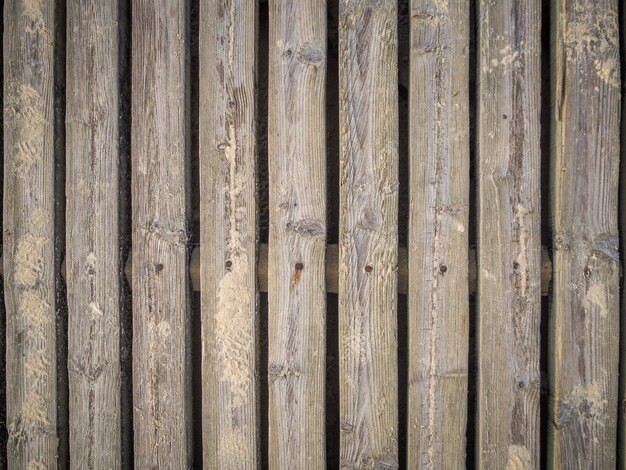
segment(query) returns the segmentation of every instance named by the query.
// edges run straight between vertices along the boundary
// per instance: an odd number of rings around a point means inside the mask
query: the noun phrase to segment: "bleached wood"
[[[411,35],[410,48],[410,191],[408,259],[409,271],[408,293],[409,341],[407,464],[409,468],[456,469],[465,468],[465,442],[467,415],[468,347],[469,320],[468,289],[469,133],[468,96],[469,40],[469,4],[467,0],[412,0],[410,14]]]
[[[133,351],[134,460],[136,468],[190,468],[192,451],[190,395],[189,292],[187,238],[189,139],[188,94],[189,5],[187,1],[167,0],[133,0],[132,9],[132,201]]]
[[[272,0],[269,5],[269,158],[270,209],[268,310],[269,467],[273,469],[325,468],[325,428],[324,415],[326,303],[325,278],[326,205],[325,104],[326,55],[326,2],[322,0]]]
[[[339,0],[340,202],[339,322],[340,390],[340,464],[346,468],[398,468],[397,312],[397,247],[398,167],[397,5],[395,0]]]
[[[120,293],[121,272],[120,259],[118,205],[119,182],[118,121],[119,110],[117,1],[95,2],[88,0],[72,0],[67,3],[66,162],[67,171],[66,186],[66,249],[68,313],[68,351],[70,442],[70,465],[75,469],[121,468]]]
[[[202,332],[203,466],[212,469],[258,469],[259,432],[258,309],[256,269],[257,219],[256,187],[255,62],[256,3],[248,0],[203,0],[200,5],[200,190],[201,244],[200,267],[202,314]]]
[[[619,271],[618,205],[620,96],[620,66],[618,28],[618,2],[614,0],[554,0],[552,7],[553,98],[552,107],[552,224],[554,259],[554,276],[550,332],[550,415],[548,423],[548,465],[554,468],[580,469],[616,467],[616,425],[618,413]]]
[[[54,469],[57,465],[57,414],[56,277],[59,271],[55,265],[54,198],[55,174],[53,131],[53,70],[55,39],[55,1],[39,2],[27,0],[4,1],[4,191],[3,214],[3,250],[6,317],[6,384],[8,440],[7,447],[8,467],[14,469],[41,468]]]

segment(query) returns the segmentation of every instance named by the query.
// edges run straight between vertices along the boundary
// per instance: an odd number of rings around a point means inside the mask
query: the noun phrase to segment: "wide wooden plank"
[[[614,468],[616,461],[616,437],[618,372],[619,314],[618,193],[620,100],[620,65],[618,31],[618,0],[555,0],[552,9],[553,92],[552,115],[553,136],[552,161],[552,218],[555,277],[554,275],[550,335],[550,410],[548,446],[548,463],[554,468]]]
[[[409,210],[408,275],[409,354],[407,463],[409,468],[465,468],[465,437],[467,417],[468,341],[469,324],[468,281],[469,140],[468,89],[469,70],[469,2],[465,0],[413,0],[411,5],[410,78],[410,206]]]
[[[174,0],[133,0],[132,19],[132,193],[133,354],[134,457],[137,468],[188,468],[191,464],[190,363],[187,239],[189,130],[188,87],[189,8],[187,2]]]
[[[479,27],[478,154],[478,407],[477,464],[479,468],[539,468],[540,332],[541,301],[540,178],[540,76],[541,2],[537,0],[504,0],[497,2],[479,1],[478,20]]]
[[[66,276],[68,303],[68,359],[70,418],[70,461],[72,468],[121,468],[120,363],[120,287],[121,278],[118,211],[119,169],[118,138],[118,50],[117,1],[95,2],[88,0],[74,0],[67,3],[67,53],[66,144],[67,148],[66,209]]]
[[[7,450],[9,467],[17,469],[36,468],[57,468],[57,411],[55,281],[54,213],[53,81],[55,2],[38,2],[16,0],[4,2],[4,162],[3,247],[6,315],[7,425],[9,434]]]
[[[398,467],[397,300],[398,118],[397,79],[397,6],[394,0],[339,0],[340,160],[340,212],[339,317],[341,465],[350,468],[394,468]]]
[[[269,308],[268,312],[269,468],[325,468],[325,452],[324,413],[326,304],[325,277],[326,202],[325,139],[326,19],[326,2],[322,0],[273,0],[269,6],[269,96],[268,147],[270,194],[269,270],[268,289]]]
[[[259,441],[258,306],[256,263],[257,239],[255,89],[256,46],[255,42],[256,4],[246,0],[203,0],[200,5],[200,162],[201,246],[200,268],[202,313],[203,465],[207,468],[258,468]]]

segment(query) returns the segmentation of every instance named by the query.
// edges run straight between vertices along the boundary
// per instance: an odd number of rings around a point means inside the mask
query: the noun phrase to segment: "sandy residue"
[[[528,448],[523,446],[515,445],[510,445],[508,448],[508,457],[505,469],[508,470],[528,470],[533,468],[532,463],[532,457],[530,452]]]
[[[15,256],[13,276],[13,282],[17,287],[35,288],[42,275],[44,266],[43,253],[46,241],[45,238],[34,235],[30,233],[25,233],[19,241],[15,252]]]
[[[594,306],[596,307],[598,312],[601,317],[606,317],[608,312],[607,297],[607,293],[606,286],[601,284],[592,284],[587,290],[584,301],[584,305],[587,312]]]

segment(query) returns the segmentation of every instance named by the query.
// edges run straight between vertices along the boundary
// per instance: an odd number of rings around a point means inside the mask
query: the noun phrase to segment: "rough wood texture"
[[[410,81],[410,192],[408,257],[409,261],[408,304],[409,326],[409,358],[407,463],[409,468],[465,468],[465,439],[467,415],[468,347],[469,318],[468,292],[469,129],[468,98],[469,36],[469,3],[465,0],[413,0],[411,4]]]
[[[397,46],[397,6],[395,0],[339,0],[340,156],[340,249],[339,276],[339,317],[341,465],[347,468],[398,468],[397,338],[397,255],[398,151]]]
[[[539,468],[540,330],[541,303],[540,176],[540,50],[541,2],[537,0],[504,0],[497,2],[485,0],[479,2],[479,31],[478,166],[478,359],[477,464],[479,468]]]
[[[67,202],[66,211],[67,241],[66,276],[68,303],[68,359],[70,418],[70,462],[73,469],[121,468],[120,363],[120,288],[121,276],[118,209],[118,109],[118,50],[117,1],[95,2],[88,0],[75,0],[67,4],[67,90],[66,113],[67,173],[66,186]]]
[[[620,98],[620,72],[618,32],[618,2],[614,0],[555,0],[553,7],[553,106],[552,203],[555,274],[553,288],[550,354],[551,395],[548,446],[548,464],[556,468],[580,469],[597,468],[614,468],[616,461],[616,438],[618,370],[619,309],[618,196]]]
[[[7,424],[9,435],[7,449],[9,467],[17,469],[36,468],[57,468],[57,416],[55,282],[54,213],[53,91],[54,2],[35,2],[26,0],[4,1],[4,150],[5,172],[4,176],[3,233],[6,317]]]
[[[326,303],[325,278],[326,201],[325,108],[326,46],[326,2],[318,0],[285,0],[269,2],[269,149],[270,215],[268,310],[269,462],[270,468],[325,468],[324,412]]]
[[[191,464],[191,440],[189,334],[187,239],[188,181],[189,132],[187,84],[188,76],[188,2],[173,0],[133,0],[132,51],[132,156],[132,178],[133,310],[133,373],[134,449],[135,465],[139,468],[188,468]]]
[[[618,431],[617,468],[626,470],[626,324],[622,319],[620,333],[620,377],[618,403]],[[620,132],[621,136],[620,157],[619,202],[619,229],[622,234],[620,248],[623,257],[626,252],[626,217],[626,99],[621,99],[621,109]],[[620,16],[619,30],[621,63],[625,63],[626,59],[626,15],[624,10]],[[626,292],[623,288],[623,278],[620,314],[621,318],[626,320]],[[621,79],[621,96],[624,96],[626,89],[626,80]],[[623,266],[619,276],[623,277]]]
[[[259,456],[258,433],[258,327],[256,257],[257,232],[255,110],[255,48],[256,4],[247,0],[203,0],[200,5],[200,163],[201,245],[200,268],[202,305],[203,379],[203,466],[215,469],[257,469]]]

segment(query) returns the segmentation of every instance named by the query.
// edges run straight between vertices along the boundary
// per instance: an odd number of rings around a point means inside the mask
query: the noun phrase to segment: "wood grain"
[[[618,2],[614,0],[555,0],[553,4],[552,46],[554,78],[552,82],[553,97],[552,110],[553,140],[552,157],[552,224],[555,274],[553,288],[550,339],[550,412],[548,443],[548,464],[555,468],[581,469],[594,468],[614,468],[616,463],[616,438],[618,371],[619,313],[618,193],[620,98],[620,65],[618,31]]]
[[[479,2],[479,30],[478,165],[478,357],[477,464],[479,468],[539,468],[540,332],[541,303],[540,176],[540,78],[541,1],[535,0],[490,2],[486,0]]]
[[[408,276],[409,355],[407,464],[409,468],[465,468],[465,439],[467,415],[468,346],[469,319],[468,290],[469,129],[468,95],[469,39],[469,2],[461,0],[436,1],[430,0],[413,0],[411,4],[410,77],[410,193],[408,259]]]
[[[53,81],[55,2],[35,2],[27,0],[4,2],[4,168],[3,238],[6,318],[6,376],[8,445],[8,466],[15,469],[38,468],[54,469],[57,465],[57,410],[55,282],[58,270],[55,264],[54,210]]]
[[[205,468],[222,469],[254,469],[258,467],[259,441],[258,306],[256,263],[257,237],[255,89],[256,33],[256,4],[246,0],[203,0],[200,5],[200,163],[201,245],[200,268],[202,309],[203,375],[203,464]]]
[[[269,307],[268,315],[269,467],[274,469],[325,468],[325,426],[324,415],[326,303],[325,278],[326,205],[325,104],[326,54],[326,2],[318,0],[275,0],[269,3],[269,102],[268,140],[270,198],[269,269],[268,291]]]
[[[191,464],[190,366],[187,231],[188,195],[189,127],[188,84],[189,6],[187,1],[165,0],[133,0],[132,51],[132,220],[133,327],[133,368],[134,452],[135,466],[139,468],[189,468]]]
[[[397,61],[397,3],[391,0],[339,0],[340,168],[340,216],[339,317],[341,465],[346,468],[398,468],[397,312],[397,274],[398,134]]]
[[[68,359],[70,418],[70,465],[75,469],[121,468],[120,351],[120,292],[121,274],[118,209],[119,176],[118,129],[119,98],[118,79],[118,50],[117,1],[95,2],[88,0],[74,0],[67,4],[67,63],[66,134],[67,162],[66,251],[68,311]]]

